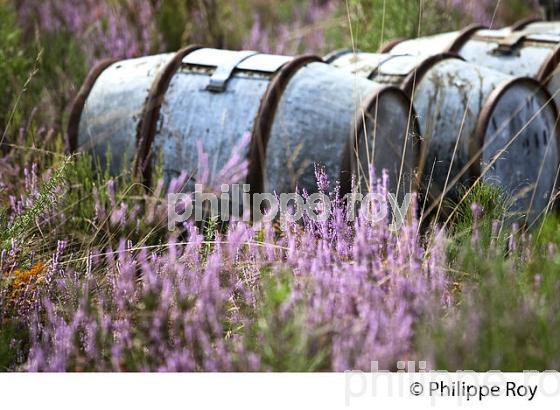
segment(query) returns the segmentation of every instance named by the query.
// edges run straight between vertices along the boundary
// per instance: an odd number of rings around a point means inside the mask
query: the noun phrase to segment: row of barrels
[[[161,163],[166,182],[186,169],[195,184],[201,144],[209,156],[209,171],[217,173],[248,134],[251,140],[241,148],[249,164],[247,180],[252,192],[294,192],[297,187],[311,193],[317,191],[313,164],[323,165],[331,181],[340,181],[340,194],[348,193],[353,185],[367,190],[369,167],[373,167],[379,176],[383,168],[389,172],[390,190],[398,195],[418,190],[433,204],[445,197],[457,199],[465,188],[480,180],[499,187],[511,198],[511,211],[529,222],[536,220],[550,205],[557,184],[560,155],[557,105],[560,101],[560,23],[527,21],[497,31],[474,25],[462,31],[411,40],[391,41],[378,54],[342,49],[322,58],[315,56],[288,57],[248,51],[233,51],[191,46],[174,53],[120,61],[103,61],[91,70],[73,105],[68,127],[68,149],[90,151],[101,167],[108,167],[114,175],[129,168],[150,185],[155,162]]]

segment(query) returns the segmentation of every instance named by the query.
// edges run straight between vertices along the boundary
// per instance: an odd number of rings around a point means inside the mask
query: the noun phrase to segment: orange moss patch
[[[40,261],[35,264],[28,270],[24,270],[16,269],[12,274],[6,273],[3,275],[10,280],[9,287],[11,291],[11,299],[16,300],[20,294],[26,290],[29,286],[34,287],[42,278],[42,273],[44,272],[46,265],[44,262]]]
[[[28,270],[22,270],[18,269],[11,273],[5,273],[2,275],[10,281],[8,285],[8,300],[13,308],[19,309],[31,305],[32,301],[28,299],[34,292],[38,284],[42,281],[46,263],[41,261],[36,263]]]
[[[15,289],[20,289],[25,287],[32,282],[36,282],[40,277],[45,268],[46,264],[42,260],[31,267],[31,269],[25,271],[19,270],[14,271],[14,278],[11,286]]]

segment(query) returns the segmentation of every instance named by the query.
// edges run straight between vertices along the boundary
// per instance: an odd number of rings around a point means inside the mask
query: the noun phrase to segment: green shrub
[[[22,34],[18,27],[16,19],[16,14],[9,4],[0,1],[0,110],[0,139],[4,133],[4,130],[9,127],[10,118],[19,117],[19,112],[15,106],[19,96],[23,91],[23,87],[32,68],[33,64],[33,59],[29,57],[28,52],[24,47],[22,41]]]

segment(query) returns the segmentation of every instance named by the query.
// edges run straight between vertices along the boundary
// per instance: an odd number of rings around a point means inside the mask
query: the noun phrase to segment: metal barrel
[[[512,26],[509,28],[511,32],[517,31],[522,31],[529,34],[560,34],[560,21],[541,21],[536,19],[521,26],[517,25]]]
[[[470,27],[460,32],[447,33],[430,37],[419,38],[399,43],[391,50],[391,54],[433,54],[450,51],[456,52],[468,62],[494,69],[513,76],[522,76],[534,78],[546,85],[556,103],[560,108],[560,23],[532,22],[528,20],[519,22],[513,26],[497,30],[490,30],[475,26]]]
[[[359,53],[342,55],[331,63],[335,67],[381,83],[396,85],[410,93],[419,118],[420,132],[424,139],[422,159],[424,188],[429,187],[429,197],[433,200],[440,199],[443,192],[456,201],[461,193],[459,186],[470,186],[477,178],[499,187],[512,198],[511,210],[518,220],[525,217],[532,223],[546,208],[553,193],[559,161],[559,148],[555,106],[547,103],[551,96],[536,80],[528,78],[514,78],[494,70],[468,63],[456,55],[446,54],[431,56]]]
[[[466,42],[467,42],[479,31],[486,28],[485,26],[473,24],[468,26],[462,30],[444,33],[412,39],[397,39],[387,43],[382,47],[383,53],[400,54],[436,54],[448,52],[458,52]]]
[[[463,30],[437,34],[413,39],[397,38],[386,42],[379,50],[380,53],[405,54],[434,54],[448,52],[460,52],[460,49],[469,41],[478,34],[490,32],[497,36],[505,36],[515,32],[523,32],[527,34],[556,34],[560,33],[560,22],[556,21],[544,21],[539,17],[534,16],[519,20],[511,25],[500,29],[490,29],[483,25],[474,24],[466,26]]]
[[[94,158],[102,169],[108,168],[112,175],[118,175],[125,169],[131,169],[135,156],[137,142],[135,138],[151,86],[160,70],[173,58],[174,53],[120,61],[104,61],[92,69],[74,102],[68,124],[67,143],[70,151],[82,150],[91,152]],[[109,149],[111,153],[110,158],[106,155]]]
[[[192,184],[196,182],[199,141],[208,155],[208,170],[215,175],[226,164],[247,133],[252,137],[240,155],[250,163],[247,179],[252,192],[294,192],[296,186],[310,193],[317,191],[313,164],[323,164],[331,181],[341,180],[343,194],[350,189],[353,175],[366,175],[370,163],[380,175],[382,169],[388,169],[393,189],[404,192],[415,188],[414,168],[417,164],[419,139],[409,98],[399,88],[376,84],[333,68],[318,57],[306,56],[296,58],[245,51],[234,51],[191,47],[174,54],[165,54],[118,62],[93,70],[76,101],[68,131],[68,145],[73,150],[88,150],[103,164],[107,163],[107,148],[111,151],[110,169],[113,174],[132,166],[148,183],[151,177],[154,161],[160,160],[166,182],[184,170],[193,175]]]
[[[542,18],[535,16],[531,16],[533,17],[524,18],[514,23],[510,26],[507,28],[511,31],[517,31],[524,30],[533,25],[536,23],[540,23],[542,22]]]

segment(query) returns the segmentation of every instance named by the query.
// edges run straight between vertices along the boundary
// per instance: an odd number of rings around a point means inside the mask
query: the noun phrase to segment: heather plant
[[[37,76],[31,85],[33,92],[29,99],[28,121],[36,120],[40,123],[48,123],[58,130],[62,129],[69,106],[89,69],[97,60],[109,57],[119,57],[124,58],[150,52],[151,48],[149,33],[152,26],[148,1],[135,2],[140,7],[135,8],[133,2],[120,5],[109,2],[74,1],[45,1],[25,0],[16,2],[17,17],[26,44],[31,45],[34,55],[40,55]]]
[[[29,245],[32,238],[40,235],[42,222],[33,230],[5,245],[1,268],[6,297],[3,301],[3,337],[16,353],[4,366],[13,369],[26,361],[29,370],[341,370],[349,368],[368,369],[370,360],[379,360],[385,367],[393,366],[399,356],[411,354],[416,322],[423,316],[445,306],[449,301],[444,273],[445,258],[441,246],[427,255],[419,243],[416,224],[412,223],[400,237],[389,231],[387,219],[377,226],[359,218],[355,225],[345,223],[344,208],[338,207],[329,221],[317,222],[307,218],[303,225],[285,221],[278,226],[235,223],[222,233],[209,223],[203,230],[187,224],[182,235],[151,243],[148,232],[138,229],[138,213],[128,213],[125,203],[134,203],[149,220],[149,200],[125,193],[122,180],[106,179],[101,187],[90,181],[79,162],[72,163],[80,178],[69,172],[64,180],[72,189],[59,191],[59,204],[68,204],[67,196],[86,194],[79,184],[94,192],[94,199],[80,198],[80,208],[88,206],[93,227],[81,226],[84,235],[90,234],[91,242],[77,238],[63,212],[51,210],[58,223],[64,221],[66,231],[55,231],[60,239],[51,251]],[[26,209],[32,209],[38,189],[37,165],[24,173],[29,181],[30,201],[24,196],[11,215],[26,215]],[[319,186],[324,190],[329,185],[324,174],[318,169]],[[184,185],[186,174],[169,184],[172,190]],[[386,193],[386,177],[377,184],[378,194]],[[109,226],[103,235],[95,226],[103,221]],[[63,208],[73,217],[79,216],[78,208]],[[37,266],[36,261],[49,261]]]
[[[161,233],[165,231],[165,217],[166,206],[162,197],[156,194],[149,196],[133,181],[124,177],[117,181],[108,177],[94,173],[91,160],[87,155],[69,157],[50,151],[31,147],[17,146],[4,157],[5,162],[18,161],[22,166],[13,168],[11,173],[0,173],[4,197],[0,221],[0,342],[0,368],[13,368],[14,363],[21,363],[26,356],[26,344],[30,315],[39,300],[39,291],[51,281],[63,256],[68,253],[79,259],[88,253],[117,244],[121,238],[137,239],[138,244],[151,245],[159,241]],[[62,151],[59,137],[54,137],[53,145]],[[146,213],[143,219],[137,217],[141,206]],[[128,209],[128,204],[133,202],[135,206]],[[18,180],[26,181],[22,187]]]
[[[225,233],[216,232],[209,243],[194,225],[186,225],[182,243],[172,236],[166,243],[151,247],[121,239],[117,250],[108,248],[98,254],[90,253],[82,263],[66,263],[53,270],[33,321],[30,354],[27,365],[30,370],[180,370],[184,371],[275,370],[325,370],[368,369],[372,360],[377,360],[385,367],[393,367],[399,357],[412,355],[412,341],[418,320],[430,311],[445,308],[450,301],[445,276],[445,255],[439,239],[428,256],[420,245],[416,222],[412,221],[400,235],[390,232],[388,219],[375,225],[360,217],[354,226],[346,226],[342,215],[345,209],[337,209],[332,220],[318,224],[309,220],[303,226],[286,221],[275,229],[271,223],[252,226],[242,222],[231,224]],[[378,194],[387,193],[385,177],[376,188]]]
[[[18,1],[17,9],[20,20],[27,31],[39,30],[43,33],[66,33],[80,42],[82,49],[88,57],[88,64],[93,64],[97,58],[108,56],[126,58],[150,52],[152,43],[154,9],[151,3],[147,1],[113,1],[65,0],[61,1],[47,0],[40,1],[32,0]]]
[[[202,151],[197,175],[180,174],[165,184],[158,166],[152,188],[144,187],[126,169],[112,177],[86,154],[66,156],[61,130],[71,101],[92,62],[108,56],[123,57],[174,49],[196,41],[204,45],[287,53],[324,52],[346,45],[373,51],[390,37],[423,35],[460,27],[467,22],[506,24],[533,10],[530,2],[453,2],[454,12],[450,13],[450,1],[383,0],[338,2],[326,0],[273,2],[266,0],[129,1],[24,1],[0,3],[0,85],[8,91],[0,96],[2,127],[10,120],[9,130],[3,132],[0,162],[0,370],[105,371],[228,371],[233,370],[320,371],[356,369],[368,370],[373,359],[383,368],[394,369],[398,360],[428,360],[431,367],[443,369],[507,370],[559,368],[558,313],[560,231],[557,218],[551,214],[528,231],[504,223],[508,213],[503,192],[482,184],[474,188],[461,203],[443,203],[444,215],[455,212],[442,230],[436,225],[421,225],[413,209],[401,231],[392,231],[388,219],[373,224],[362,214],[349,223],[336,189],[330,193],[333,210],[328,218],[316,221],[306,216],[298,224],[285,217],[270,223],[222,222],[212,217],[199,224],[187,222],[168,233],[166,193],[182,192],[193,179],[212,192],[223,182],[240,182],[246,171],[246,161],[238,154],[215,176],[204,172],[206,157]],[[372,176],[371,192],[386,196],[387,176]],[[319,191],[327,194],[329,183],[319,166],[316,171]]]

